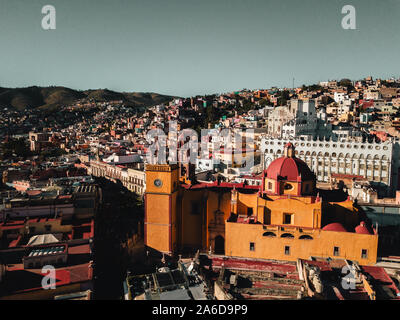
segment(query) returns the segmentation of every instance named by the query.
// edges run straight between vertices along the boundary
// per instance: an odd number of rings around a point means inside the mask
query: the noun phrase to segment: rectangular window
[[[253,215],[253,208],[247,208],[247,215],[249,216]]]
[[[192,202],[191,207],[192,210],[191,211],[192,214],[196,215],[200,214],[200,207],[199,203],[195,202]]]
[[[268,190],[272,190],[273,186],[272,187],[272,182],[268,182]]]
[[[35,227],[29,227],[29,232],[30,234],[35,232]]]
[[[333,255],[335,256],[339,256],[339,247],[334,247]]]
[[[367,249],[362,249],[361,258],[366,259],[367,259],[368,255],[368,253]]]
[[[264,208],[264,224],[271,224],[271,214],[269,210],[269,208],[268,210],[265,206]]]
[[[285,255],[290,255],[290,246],[285,246]]]
[[[46,232],[50,232],[51,230],[51,225],[45,225],[45,230]]]
[[[283,224],[292,224],[292,214],[288,213],[284,213],[284,219]]]
[[[250,251],[255,251],[255,243],[254,242],[250,242]]]

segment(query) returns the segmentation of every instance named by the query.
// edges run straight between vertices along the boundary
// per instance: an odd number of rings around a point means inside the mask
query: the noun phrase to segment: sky
[[[295,86],[333,79],[349,78],[355,80],[371,75],[380,78],[400,77],[400,0],[206,0],[37,0],[0,0],[0,87],[15,87],[59,85],[81,90],[104,88],[117,91],[133,91],[154,92],[185,97],[197,95],[228,92],[247,88],[292,87],[293,77]],[[356,11],[356,30],[346,30],[342,28],[342,6],[352,4]],[[44,5],[53,5],[56,10],[56,30],[43,30],[41,22],[44,15],[41,11]]]

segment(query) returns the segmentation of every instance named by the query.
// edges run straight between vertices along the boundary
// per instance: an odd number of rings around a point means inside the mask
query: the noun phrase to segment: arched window
[[[294,189],[293,185],[292,185],[288,183],[287,182],[284,186],[284,189],[289,191]]]
[[[295,237],[291,234],[289,233],[285,233],[281,235],[281,238],[293,238]]]
[[[224,238],[222,236],[218,235],[217,237],[216,235],[214,242],[215,240],[214,247],[215,254],[223,254],[225,253],[224,242]]]
[[[304,240],[313,240],[313,237],[312,237],[308,235],[302,235],[298,238]]]
[[[272,232],[266,232],[262,235],[264,236],[269,237],[276,237],[276,234]]]

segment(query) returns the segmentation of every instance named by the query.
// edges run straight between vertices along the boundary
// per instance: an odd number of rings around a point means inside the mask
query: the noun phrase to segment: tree
[[[259,101],[260,106],[267,106],[271,104],[271,102],[267,99],[264,98]]]
[[[335,101],[329,96],[323,96],[321,99],[322,104],[326,106],[327,105]]]
[[[65,150],[64,150],[60,148],[54,148],[52,149],[46,149],[41,151],[39,155],[39,157],[42,161],[47,159],[50,158],[54,157],[55,158],[60,156],[66,154]]]
[[[1,155],[3,159],[12,158],[14,154],[18,157],[21,157],[25,159],[30,156],[32,156],[32,152],[30,151],[29,147],[24,138],[15,139],[11,138],[6,142],[4,143],[1,149]]]
[[[354,90],[353,84],[352,86],[352,81],[350,79],[344,78],[339,81],[339,85],[347,88],[348,91],[352,90],[353,88]]]
[[[279,106],[282,106],[287,104],[287,102],[290,98],[290,94],[288,90],[283,90],[282,92],[281,90],[278,96],[278,100],[277,101]]]

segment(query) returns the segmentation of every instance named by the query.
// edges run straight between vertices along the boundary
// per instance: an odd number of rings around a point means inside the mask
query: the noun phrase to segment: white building
[[[276,107],[274,110],[269,113],[268,122],[268,133],[270,136],[277,137],[281,137],[283,128],[283,125],[290,120],[294,118],[293,114],[290,113],[288,107],[284,106],[279,106],[281,107]]]
[[[199,158],[197,159],[196,160],[196,166],[195,168],[196,172],[201,172],[208,171],[212,170],[212,171],[218,168],[220,163],[218,160],[212,158],[208,159],[203,159]]]
[[[268,121],[268,134],[274,137],[285,137],[287,138],[305,134],[308,135],[314,135],[316,132],[318,124],[318,120],[315,105],[315,100],[309,99],[311,100],[292,99],[288,107],[278,107],[270,113]]]
[[[398,182],[399,160],[399,147],[398,140],[389,141],[378,143],[374,142],[370,143],[358,141],[335,141],[330,139],[322,141],[314,141],[312,138],[298,137],[294,139],[287,139],[267,138],[262,138],[260,149],[263,153],[264,165],[266,169],[273,160],[282,156],[285,143],[290,141],[296,146],[296,156],[306,162],[316,175],[319,182],[329,182],[331,173],[342,174],[350,176],[361,176],[365,178],[388,195],[393,195],[397,187]]]
[[[316,132],[318,124],[318,119],[315,106],[315,100],[304,100],[292,99],[290,103],[289,110],[293,117],[293,118],[285,123],[283,127],[282,133],[282,137],[288,138],[293,137],[300,135],[314,135]]]
[[[134,163],[143,162],[141,156],[137,154],[118,155],[114,153],[108,157],[104,158],[103,161],[110,164],[123,164]]]
[[[114,182],[120,181],[127,189],[140,195],[143,195],[146,189],[146,178],[144,170],[140,170],[129,168],[124,167],[106,163],[101,161],[94,160],[90,162],[90,166],[88,169],[88,173],[94,176],[99,177],[103,177]]]
[[[262,184],[262,176],[260,175],[240,175],[242,176],[238,176],[233,179],[233,182],[238,183],[246,183],[247,185],[256,186],[261,186]]]
[[[372,114],[370,113],[360,113],[360,123],[363,124],[368,124],[372,119]]]
[[[348,98],[347,94],[346,94],[343,92],[334,92],[334,101],[336,102],[340,102],[346,100]]]

